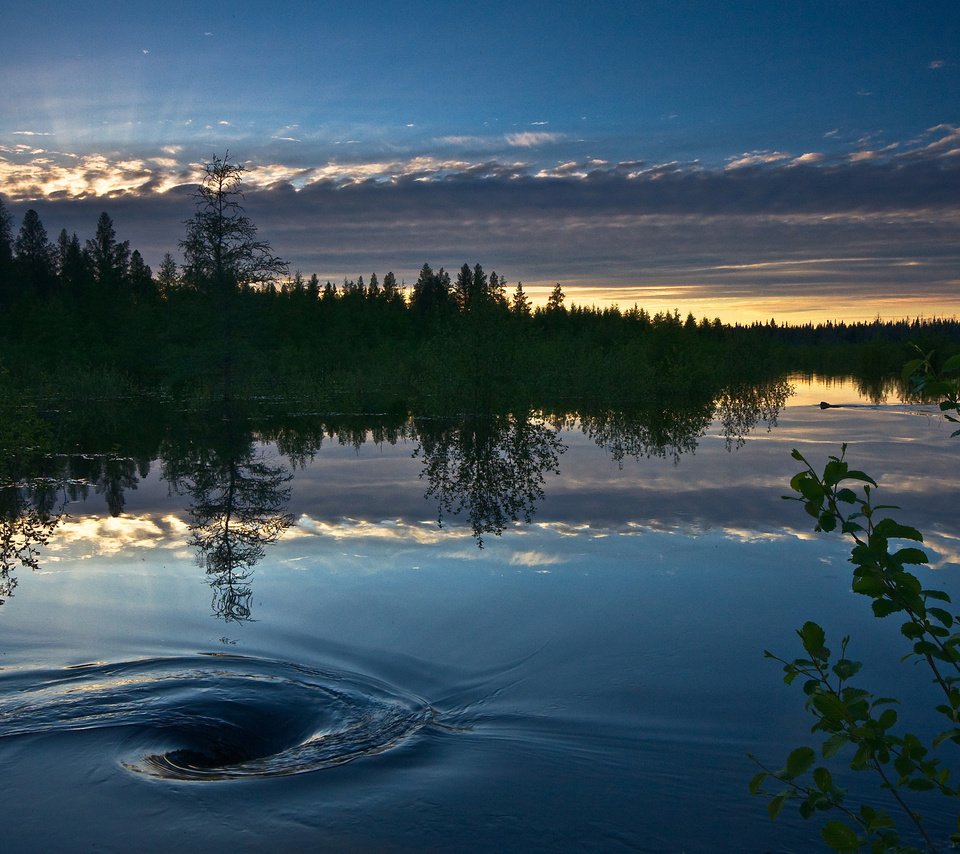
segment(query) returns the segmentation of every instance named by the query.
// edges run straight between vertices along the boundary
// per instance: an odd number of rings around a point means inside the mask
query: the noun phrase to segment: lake
[[[816,535],[801,505],[781,499],[795,470],[792,447],[820,464],[846,440],[849,460],[878,479],[884,500],[901,506],[896,518],[923,529],[932,565],[925,580],[957,595],[959,445],[934,407],[865,400],[854,383],[791,379],[791,385],[742,390],[715,405],[635,413],[581,411],[439,418],[257,410],[95,405],[87,413],[46,412],[44,440],[21,451],[4,494],[0,627],[0,784],[8,810],[4,851],[516,850],[806,851],[820,847],[819,823],[802,821],[789,804],[776,823],[746,787],[755,770],[749,752],[776,769],[792,747],[814,743],[799,686],[784,686],[780,666],[762,657],[765,648],[792,659],[801,652],[794,630],[810,618],[825,626],[828,640],[851,634],[851,656],[865,660],[862,684],[907,699],[900,716],[922,733],[936,724],[923,716],[936,697],[923,672],[898,660],[907,649],[894,619],[874,620],[867,600],[850,592],[849,548],[839,535]],[[851,795],[882,802],[870,779],[854,775]],[[928,820],[942,838],[956,819],[930,806]]]

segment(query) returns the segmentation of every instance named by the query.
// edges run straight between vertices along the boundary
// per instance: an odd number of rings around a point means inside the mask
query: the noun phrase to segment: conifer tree
[[[529,317],[531,314],[531,308],[529,300],[523,289],[522,282],[518,281],[513,297],[511,307],[511,311],[516,315],[522,317]]]
[[[55,276],[55,260],[54,249],[48,240],[47,233],[36,211],[30,208],[26,213],[14,244],[15,262],[15,275],[21,289],[44,296],[50,292]]]
[[[185,260],[184,276],[191,286],[203,292],[223,296],[251,286],[273,283],[288,270],[288,264],[273,254],[269,243],[257,238],[257,229],[243,209],[242,177],[245,170],[242,165],[230,163],[228,151],[223,158],[214,155],[211,161],[204,165],[204,175],[195,195],[196,211],[193,217],[185,222],[188,231],[180,244]]]
[[[107,212],[102,212],[98,220],[95,238],[86,242],[86,248],[94,280],[104,288],[117,288],[127,279],[130,257],[129,241],[118,242],[112,221]]]

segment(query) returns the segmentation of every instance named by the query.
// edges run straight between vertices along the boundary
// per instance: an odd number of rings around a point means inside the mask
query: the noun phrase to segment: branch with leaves
[[[875,504],[876,481],[866,473],[848,466],[845,443],[839,455],[830,456],[821,473],[796,449],[791,456],[805,467],[791,479],[792,495],[783,498],[799,501],[815,522],[815,532],[839,532],[851,538],[852,590],[871,599],[875,617],[902,616],[900,632],[912,647],[902,660],[915,659],[925,664],[942,698],[935,710],[947,720],[947,727],[926,746],[915,734],[900,731],[896,699],[877,695],[851,683],[863,666],[847,656],[849,637],[842,638],[839,658],[833,659],[822,627],[809,621],[797,632],[806,656],[788,661],[766,650],[764,654],[782,664],[787,685],[801,680],[807,708],[814,717],[812,732],[824,735],[819,751],[824,762],[850,750],[849,769],[876,773],[880,785],[928,851],[938,851],[918,812],[908,801],[911,792],[932,791],[955,800],[960,792],[935,750],[945,743],[960,743],[960,617],[946,609],[951,600],[943,590],[924,588],[914,571],[928,563],[921,532],[886,515],[895,505]],[[791,751],[783,768],[773,771],[751,756],[760,769],[750,783],[751,793],[768,796],[770,817],[776,818],[789,800],[799,801],[799,813],[804,819],[831,810],[844,816],[826,822],[820,832],[825,843],[835,851],[918,851],[903,844],[893,817],[886,810],[864,805],[854,808],[845,803],[846,794],[825,765],[817,765],[817,752],[806,745]],[[903,377],[922,394],[941,398],[940,409],[948,421],[960,424],[960,356],[951,357],[937,369],[933,351],[905,365]],[[950,843],[960,845],[960,818]],[[773,780],[781,784],[775,792],[766,788]]]

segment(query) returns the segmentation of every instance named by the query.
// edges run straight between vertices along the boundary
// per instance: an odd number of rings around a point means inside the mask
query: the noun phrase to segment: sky
[[[246,168],[246,208],[262,236],[296,270],[335,281],[391,271],[410,285],[424,262],[450,269],[478,262],[539,297],[559,281],[571,302],[687,312],[734,322],[775,317],[782,322],[960,314],[960,2],[942,2],[716,2],[596,0],[592,2],[367,2],[355,9],[344,3],[34,2],[5,17],[0,33],[0,194],[18,224],[27,209],[36,208],[52,239],[63,229],[91,238],[101,211],[109,212],[117,231],[155,267],[165,251],[176,256],[202,162],[226,154]]]

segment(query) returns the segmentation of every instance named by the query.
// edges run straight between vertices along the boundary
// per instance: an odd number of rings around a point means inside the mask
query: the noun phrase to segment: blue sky
[[[829,305],[839,316],[960,312],[957,230],[960,214],[960,3],[830,2],[634,2],[365,3],[359,11],[338,3],[36,3],[5,19],[0,36],[0,193],[16,216],[35,206],[53,236],[62,226],[88,237],[102,209],[153,264],[179,240],[199,162],[227,150],[249,168],[248,205],[261,231],[294,267],[334,279],[390,269],[409,278],[425,260],[450,267],[478,261],[536,289],[560,281],[581,300],[687,307],[700,314],[808,317]]]

